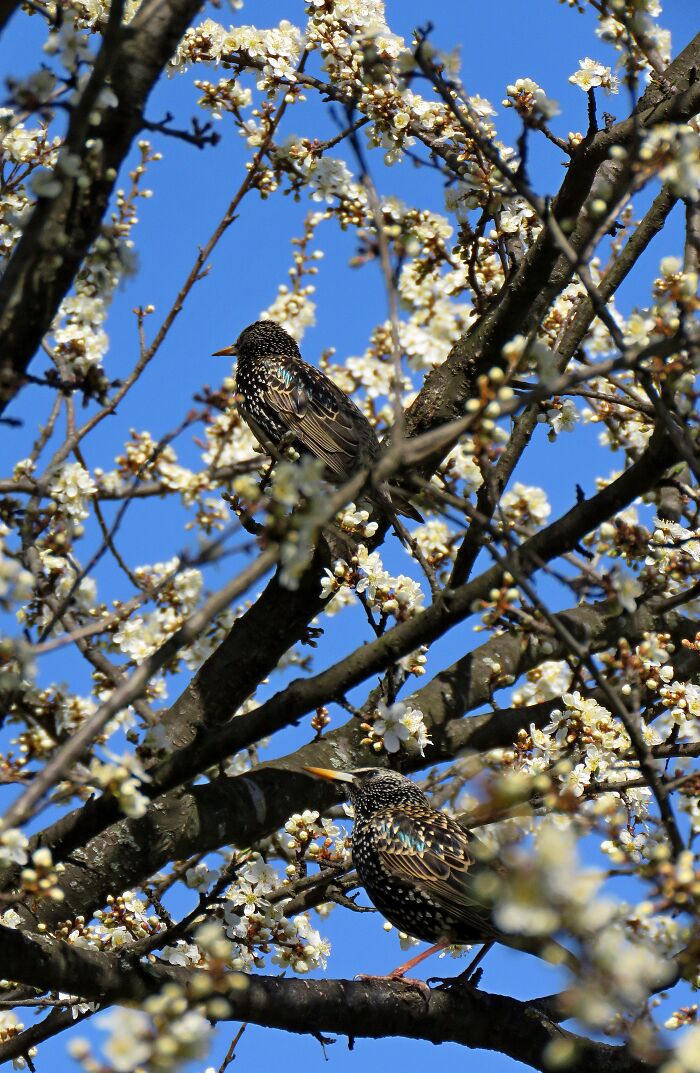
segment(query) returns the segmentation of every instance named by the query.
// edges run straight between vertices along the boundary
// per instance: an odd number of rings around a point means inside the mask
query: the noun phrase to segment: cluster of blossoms
[[[110,1034],[101,1049],[109,1068],[118,1073],[128,1073],[137,1068],[147,1070],[151,1073],[161,1070],[173,1070],[205,1055],[210,1045],[213,1029],[205,1014],[225,1016],[230,1008],[226,1000],[211,1000],[205,1008],[190,1008],[190,1001],[177,983],[167,983],[159,994],[146,998],[143,1010],[121,1008],[101,1015],[97,1023],[100,1029]],[[69,1042],[69,1053],[87,1072],[104,1066],[104,1062],[98,1062],[92,1052],[90,1042],[79,1036]]]
[[[653,522],[654,528],[647,546],[647,556],[644,561],[646,566],[652,569],[657,576],[661,575],[664,580],[666,592],[670,595],[679,588],[682,580],[700,571],[700,531],[683,526],[679,523],[656,517]]]
[[[555,441],[560,432],[573,432],[578,421],[578,411],[575,403],[570,399],[563,399],[555,397],[544,415],[540,415],[537,419],[548,424],[549,428],[548,437],[551,443]]]
[[[551,508],[544,490],[538,487],[525,485],[520,482],[516,482],[511,489],[502,496],[501,504],[505,526],[521,527],[525,530],[530,531],[545,524],[551,512]]]
[[[114,757],[105,763],[97,757],[92,756],[84,777],[84,783],[92,789],[97,789],[114,797],[123,813],[130,818],[138,818],[144,815],[148,806],[148,797],[141,792],[140,786],[150,779],[135,755],[128,753],[120,757]]]
[[[647,559],[650,551],[650,534],[646,528],[640,524],[639,513],[634,506],[629,506],[626,510],[620,512],[608,521],[604,521],[593,538],[586,538],[586,544],[590,546],[595,545],[598,555],[614,559],[623,559],[630,567],[634,568]]]
[[[643,348],[660,337],[673,337],[684,317],[694,318],[700,308],[697,271],[684,271],[678,258],[666,257],[661,260],[659,274],[652,287],[654,302],[647,308],[635,308],[625,320],[612,306],[610,310],[629,346]],[[601,442],[633,452],[644,445],[653,427],[649,417],[642,412],[646,396],[632,376],[623,374],[614,380],[598,379],[591,381],[591,389],[603,392],[623,408],[627,397],[637,403],[639,410],[623,410],[607,401],[592,401],[584,414],[584,420],[605,422],[608,434]],[[677,409],[684,414],[692,414],[696,407],[696,387],[694,373],[672,360],[662,372],[662,377],[672,379]],[[608,334],[597,332],[593,339],[591,348],[601,353],[610,352],[613,348]]]
[[[208,483],[207,477],[196,474],[178,464],[176,454],[171,445],[158,443],[148,430],[130,429],[130,438],[124,446],[123,452],[115,457],[116,469],[106,472],[99,468],[94,469],[94,476],[100,489],[106,493],[116,496],[124,495],[135,482],[147,478],[157,481],[164,491],[175,491],[181,494],[184,505],[188,506]]]
[[[683,268],[680,258],[670,256],[662,259],[659,266],[660,273],[653,285],[654,303],[650,312],[655,319],[657,329],[667,337],[677,330],[681,318],[685,315],[692,316],[700,307],[700,296],[698,292],[698,272]],[[683,388],[682,378],[678,387]]]
[[[33,177],[55,166],[60,145],[59,137],[49,137],[45,124],[38,127],[28,127],[16,118],[13,109],[3,107],[0,111],[0,152],[4,168],[4,179],[0,193],[0,259],[4,260],[10,256],[28,218],[33,203],[31,183]],[[50,93],[51,86],[45,86],[41,96],[47,89]]]
[[[10,741],[10,746],[15,746],[0,756],[0,771],[7,782],[22,781],[29,763],[44,761],[52,754],[62,733],[76,728],[95,709],[92,703],[72,694],[67,695],[54,688],[39,690],[31,683],[36,671],[24,657],[26,653],[4,640],[0,645],[0,689],[15,691],[26,711],[32,711],[32,723],[24,721],[12,704],[6,718],[8,725],[16,725],[21,729]],[[31,647],[25,643],[25,651]]]
[[[377,608],[382,615],[393,615],[399,621],[409,618],[422,608],[424,594],[419,583],[402,574],[394,577],[385,570],[378,552],[369,553],[364,545],[360,545],[355,559],[360,576],[354,587],[357,594],[365,594],[370,606]]]
[[[422,608],[424,594],[419,583],[404,575],[392,576],[384,568],[379,552],[370,552],[362,543],[350,564],[341,559],[337,560],[332,569],[326,568],[321,590],[322,598],[334,597],[334,612],[350,601],[352,591],[363,596],[370,607],[376,609],[383,616],[394,616],[399,622],[409,618]]]
[[[383,0],[342,0],[331,5],[313,2],[310,6],[307,39],[309,46],[318,50],[322,56],[323,68],[334,86],[345,95],[355,98],[360,94],[359,109],[375,120],[367,131],[368,144],[382,147],[385,151],[385,162],[390,164],[399,158],[402,145],[411,143],[406,134],[411,115],[411,100],[414,95],[401,84],[401,69],[409,70],[413,65],[413,57],[401,38],[390,31],[386,23]]]
[[[97,486],[89,473],[79,462],[65,464],[58,472],[50,485],[49,492],[64,518],[73,526],[88,517],[89,511],[86,501],[95,495],[97,491]]]
[[[452,228],[444,218],[424,211],[415,222],[408,216],[403,225],[410,227],[408,242],[418,244],[420,254],[406,264],[399,279],[398,288],[402,303],[410,316],[400,324],[399,336],[402,348],[412,369],[429,369],[442,363],[453,346],[473,320],[473,309],[469,303],[456,301],[469,289],[466,267],[451,265],[445,249],[452,235]]]
[[[640,70],[648,74],[653,67],[666,67],[671,60],[671,33],[653,20],[662,12],[659,0],[622,0],[616,4],[604,7],[599,15],[596,33],[605,42],[612,43],[620,54],[620,62],[631,75]]]
[[[265,955],[271,954],[273,963],[304,975],[316,967],[325,967],[331,946],[311,924],[308,913],[289,918],[284,915],[284,889],[277,871],[256,855],[241,872],[228,892],[224,912],[226,935],[230,941],[225,957],[230,968],[246,973],[265,964]],[[223,936],[219,926],[213,923],[203,926],[210,929],[212,937]],[[201,928],[197,935],[198,945],[202,946]],[[208,931],[205,937],[205,948],[209,935]]]
[[[533,775],[545,773],[554,778],[562,793],[582,800],[593,785],[604,783],[609,787],[609,792],[598,794],[582,806],[593,815],[601,810],[613,830],[621,834],[619,817],[623,828],[630,824],[632,815],[645,818],[651,793],[646,787],[636,788],[627,787],[626,783],[639,775],[637,765],[631,760],[627,760],[630,744],[626,729],[608,710],[594,700],[575,692],[562,694],[563,709],[552,713],[552,721],[542,728],[531,725],[529,731],[520,733],[515,752],[506,758],[516,762],[516,767]],[[550,664],[553,673],[546,678],[549,688],[528,692],[527,700],[549,699],[563,683],[567,673],[556,664]],[[662,734],[655,728],[645,726],[644,735],[648,745],[659,744]],[[524,699],[522,690],[517,693],[519,701]]]
[[[57,938],[76,946],[102,950],[119,950],[139,940],[152,937],[165,929],[165,925],[157,914],[146,914],[146,903],[130,891],[125,891],[122,895],[115,897],[111,895],[106,898],[107,909],[96,911],[94,915],[96,923],[87,922],[83,916],[63,920],[56,925],[54,931]]]
[[[395,753],[402,749],[410,753],[419,753],[423,755],[426,746],[432,743],[425,722],[423,713],[401,701],[388,706],[380,701],[376,710],[376,716],[371,723],[363,723],[362,727],[368,733],[361,743],[371,746],[376,753],[383,749],[389,753]]]
[[[62,0],[61,13],[69,29],[79,29],[91,32],[97,32],[103,28],[107,21],[110,9],[110,0]],[[127,23],[131,21],[141,5],[141,0],[124,0],[122,20]]]
[[[134,270],[134,243],[131,234],[138,221],[137,201],[151,197],[151,191],[140,186],[148,164],[161,159],[161,154],[152,150],[148,141],[142,139],[138,144],[141,160],[130,174],[132,185],[128,193],[121,190],[116,191],[116,206],[109,223],[104,223],[100,234],[83,262],[74,282],[73,291],[62,301],[50,331],[55,347],[54,353],[62,368],[80,378],[99,395],[106,389],[107,381],[97,373],[110,343],[103,327],[114,292],[120,281]],[[103,100],[102,107],[116,103],[115,98]]]
[[[587,815],[602,823],[608,835],[599,848],[616,863],[655,861],[657,869],[669,851],[662,828],[647,822],[651,792],[648,787],[626,785],[639,777],[626,728],[610,711],[578,691],[565,692],[572,671],[565,664],[551,662],[528,674],[529,682],[514,694],[516,704],[536,703],[562,694],[563,708],[553,712],[549,724],[521,732],[514,751],[500,757],[535,778],[544,775],[554,780],[559,793],[581,803],[576,808],[580,819]],[[622,650],[621,658],[629,676],[633,674],[657,697],[662,709],[653,723],[641,724],[646,747],[654,747],[669,739],[692,743],[698,740],[697,721],[700,710],[700,691],[691,683],[678,682],[669,659],[673,645],[658,643],[655,635],[650,635],[633,650]],[[669,874],[663,896],[667,901],[673,897],[688,898],[685,889],[695,874],[682,869],[680,862]],[[695,830],[700,823],[700,816],[691,803],[692,790],[680,803]],[[665,946],[672,947],[683,934],[677,927]],[[632,688],[627,681],[621,688],[622,695],[629,695]]]
[[[457,543],[448,525],[440,519],[430,519],[412,531],[412,535],[429,566],[441,577],[447,573],[456,555]]]
[[[181,568],[180,560],[176,557],[166,562],[138,567],[134,572],[142,590],[151,593],[157,608],[148,616],[134,615],[123,622],[113,635],[113,644],[134,662],[139,663],[163,644],[165,640],[175,632],[196,607],[201,594],[203,581],[201,571],[193,567]]]
[[[234,79],[220,79],[216,85],[207,80],[195,80],[195,85],[203,94],[198,102],[199,106],[208,111],[214,119],[221,120],[225,112],[231,113],[242,123],[241,111],[252,104],[252,92],[249,88],[242,86]]]
[[[290,836],[285,847],[294,858],[286,870],[287,879],[292,879],[303,873],[306,859],[324,866],[331,865],[343,865],[348,859],[349,841],[339,827],[326,818],[320,818],[317,810],[305,810],[302,814],[293,814],[285,824],[284,830]]]
[[[677,930],[666,936],[660,928],[650,934],[638,928],[638,920],[631,914],[627,917],[625,907],[602,894],[602,872],[582,868],[577,856],[574,826],[567,820],[551,820],[535,826],[532,846],[528,849],[518,844],[502,849],[500,859],[506,870],[507,880],[499,883],[496,890],[494,917],[499,927],[509,933],[541,937],[545,953],[549,938],[562,929],[575,938],[585,952],[589,968],[570,988],[566,995],[567,1009],[586,1023],[614,1034],[621,1027],[620,1016],[625,1010],[634,1011],[647,997],[670,979],[672,971],[666,958],[679,936]],[[555,963],[561,960],[561,951],[554,946],[547,955]]]
[[[244,69],[252,69],[258,72],[257,88],[263,90],[273,89],[281,80],[294,82],[302,46],[301,34],[298,28],[285,19],[276,27],[265,31],[250,25],[232,26],[227,30],[213,19],[207,19],[198,26],[188,29],[182,39],[170,63],[170,73],[183,73],[193,64],[234,64]]]
[[[8,608],[14,603],[19,603],[29,599],[32,593],[34,580],[30,572],[25,569],[16,557],[12,555],[6,541],[11,531],[4,523],[0,522],[0,608]]]
[[[610,67],[602,64],[586,56],[586,58],[579,61],[579,70],[569,78],[569,82],[577,86],[586,92],[596,88],[603,88],[607,94],[617,93],[619,88],[619,81]]]
[[[583,422],[594,422],[602,420],[606,426],[599,436],[599,440],[602,445],[614,450],[622,449],[633,457],[637,457],[646,446],[653,430],[653,426],[644,413],[636,413],[628,418],[621,417],[619,409],[611,407],[604,411],[600,407],[597,413],[587,408],[583,411]]]
[[[2,1010],[0,1014],[0,1045],[11,1041],[21,1034],[25,1027],[14,1012],[10,1010]],[[22,1070],[32,1066],[37,1053],[37,1047],[31,1046],[23,1055],[13,1059],[13,1069]]]
[[[20,874],[20,880],[21,890],[24,895],[29,895],[33,899],[48,898],[55,902],[63,902],[65,895],[59,884],[59,875],[65,870],[65,866],[61,863],[54,865],[51,851],[46,847],[41,847],[32,853],[30,867],[24,867]]]
[[[378,523],[370,520],[370,513],[366,510],[359,507],[352,501],[348,506],[341,511],[337,517],[337,521],[342,529],[362,539],[371,539],[375,534],[378,528]]]
[[[645,136],[639,150],[639,170],[647,174],[654,174],[663,182],[668,184],[678,197],[685,198],[695,201],[700,200],[700,135],[696,124],[675,124],[667,123],[655,126]]]
[[[505,107],[513,107],[521,117],[527,121],[546,120],[557,114],[559,110],[557,102],[547,97],[545,91],[535,82],[529,78],[520,78],[513,84],[507,87],[507,98],[502,102]]]
[[[449,491],[468,497],[478,489],[483,482],[483,476],[477,458],[477,445],[473,440],[463,439],[448,454],[439,469],[439,478],[432,478],[443,483]],[[498,427],[494,431],[494,438],[498,440]]]
[[[567,770],[560,776],[562,788],[576,796],[581,796],[591,781],[602,781],[607,777],[614,780],[618,777],[623,784],[631,769],[619,758],[629,749],[629,738],[623,726],[608,710],[591,698],[586,698],[578,691],[563,694],[564,709],[553,713],[553,720],[540,731],[531,726],[530,733],[534,748],[530,770],[548,770],[558,758],[571,757],[571,763],[563,765]],[[580,761],[573,763],[580,756]]]
[[[671,740],[679,740],[690,744],[700,740],[700,727],[697,720],[700,715],[700,688],[694,682],[678,680],[671,660],[675,647],[666,636],[657,638],[650,637],[637,647],[636,652],[639,667],[638,676],[650,696],[656,698],[662,709],[654,723],[653,732],[649,727],[645,732],[648,738],[655,743]],[[684,647],[696,650],[697,642],[684,642]]]
[[[302,291],[292,291],[286,284],[280,286],[276,300],[266,309],[261,314],[261,319],[273,320],[280,324],[291,335],[298,340],[302,338],[305,329],[312,326],[315,322],[315,304],[309,296],[314,293],[315,288],[311,285],[307,285]]]
[[[396,373],[393,360],[393,349],[390,324],[383,324],[373,330],[369,347],[361,356],[350,356],[343,365],[328,365],[326,371],[343,390],[350,394],[359,388],[364,392],[363,396],[359,401],[359,405],[372,424],[377,424],[380,416],[375,412],[380,399],[392,395],[395,389]],[[403,392],[412,389],[410,379],[402,374],[398,388]],[[387,415],[389,425],[394,421],[394,411],[390,408]],[[405,394],[401,401],[407,400]]]
[[[586,538],[585,544],[594,549],[599,558],[621,559],[634,569],[643,567],[636,577],[615,565],[601,580],[607,596],[615,598],[625,610],[632,611],[636,605],[637,599],[643,592],[672,596],[685,589],[700,571],[700,535],[696,529],[690,529],[677,522],[658,517],[653,520],[651,530],[640,523],[637,509],[630,507],[601,525],[597,533]]]

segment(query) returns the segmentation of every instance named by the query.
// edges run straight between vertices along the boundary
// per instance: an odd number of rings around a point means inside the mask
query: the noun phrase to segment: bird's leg
[[[493,946],[495,941],[491,941],[483,944],[481,949],[478,954],[474,957],[466,969],[456,977],[456,981],[463,981],[467,983],[471,982],[473,976],[478,966]]]
[[[263,444],[268,454],[270,454],[270,461],[265,471],[262,476],[259,487],[261,492],[265,491],[271,479],[276,464],[280,461],[289,460],[288,453],[289,449],[293,447],[296,439],[293,431],[287,431],[276,446],[272,444],[269,440],[265,440]],[[298,460],[299,455],[295,454]]]
[[[419,990],[427,1002],[430,996],[430,988],[425,981],[405,976],[405,973],[429,957],[448,946],[448,942],[440,942],[430,947],[386,975],[370,974],[358,974],[354,979],[359,980],[380,980],[389,981],[398,980]]]
[[[273,444],[245,408],[240,407],[241,414],[264,452],[268,455],[270,460],[261,477],[260,491],[264,492],[270,480],[275,466],[277,462],[284,460],[287,449],[294,442],[294,435],[290,432],[285,433],[278,445]]]
[[[400,978],[404,976],[406,972],[413,968],[432,955],[446,948],[450,944],[445,941],[442,941],[429,947],[410,960],[389,973],[389,978]]]
[[[465,970],[453,978],[449,979],[434,977],[429,979],[428,983],[436,982],[440,988],[448,989],[459,986],[476,988],[481,976],[482,970],[477,968],[486,955],[494,945],[493,940],[483,944],[482,948],[479,952],[471,961]]]
[[[383,975],[360,974],[355,978],[360,980],[373,979],[382,979],[386,980],[399,979],[404,979],[406,973],[424,960],[443,949],[449,944],[443,941],[428,948],[416,956],[392,971],[389,974]],[[414,983],[424,986],[423,982],[406,979],[406,982]]]

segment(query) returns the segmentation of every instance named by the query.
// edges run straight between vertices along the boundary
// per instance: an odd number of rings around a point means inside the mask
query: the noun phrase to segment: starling
[[[452,944],[487,943],[478,960],[495,941],[542,956],[544,946],[554,947],[557,959],[574,965],[572,954],[554,942],[502,934],[493,922],[490,905],[483,892],[488,885],[477,881],[479,871],[468,832],[442,811],[434,809],[418,786],[402,775],[387,769],[365,768],[349,773],[320,768],[306,767],[311,774],[344,784],[355,811],[355,821],[352,834],[352,857],[360,879],[372,903],[398,930],[435,945],[389,975],[396,978],[439,948]]]
[[[326,375],[303,360],[296,341],[275,321],[258,321],[245,328],[233,345],[216,352],[216,355],[237,356],[237,390],[242,399],[242,414],[256,437],[264,443],[265,437],[274,447],[291,446],[301,453],[309,453],[324,462],[328,478],[338,484],[349,480],[359,468],[373,466],[380,454],[380,443],[371,424],[351,399]],[[394,523],[394,511],[417,521],[424,521],[402,492],[391,487],[375,489],[373,498],[380,510]]]

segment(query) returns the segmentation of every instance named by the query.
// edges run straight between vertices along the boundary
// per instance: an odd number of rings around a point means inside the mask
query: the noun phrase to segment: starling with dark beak
[[[291,446],[301,453],[308,453],[323,461],[329,479],[340,484],[348,480],[361,468],[370,468],[378,459],[381,447],[373,427],[356,405],[328,376],[302,359],[297,342],[274,321],[257,321],[243,330],[234,345],[217,351],[216,355],[237,356],[236,386],[242,401],[242,413],[254,434],[264,444],[265,437],[276,449]],[[422,517],[401,491],[389,486],[374,488],[370,497],[390,522],[395,523],[395,512],[421,522]]]

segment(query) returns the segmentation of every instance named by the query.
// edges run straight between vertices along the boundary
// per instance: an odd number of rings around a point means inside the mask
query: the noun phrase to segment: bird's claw
[[[463,973],[451,978],[435,977],[428,977],[427,984],[432,985],[434,990],[443,990],[447,991],[452,990],[465,989],[474,992],[478,991],[483,971],[482,969],[478,968],[469,975]]]
[[[321,627],[308,626],[303,629],[300,639],[300,643],[313,648],[317,648],[317,639],[322,636],[324,631]]]

